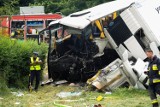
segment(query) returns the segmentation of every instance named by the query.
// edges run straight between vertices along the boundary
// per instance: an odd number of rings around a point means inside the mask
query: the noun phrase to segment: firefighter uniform
[[[149,85],[148,89],[150,97],[151,98],[153,107],[158,107],[158,102],[156,94],[160,94],[160,59],[156,56],[155,56],[151,59],[150,60],[148,68],[148,72],[147,72],[149,79]]]
[[[40,62],[40,61],[39,57],[30,57],[30,65],[31,63],[30,67],[30,71],[31,71],[30,75],[29,84],[30,82],[32,87],[34,79],[36,76],[36,81],[35,88],[34,88],[36,92],[38,89],[39,84],[40,80],[40,77],[41,65],[37,63],[35,65],[35,62]]]

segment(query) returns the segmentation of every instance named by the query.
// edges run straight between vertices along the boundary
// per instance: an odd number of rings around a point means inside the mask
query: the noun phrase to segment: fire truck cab
[[[39,32],[40,31],[48,26],[50,22],[58,19],[62,18],[62,15],[58,13],[54,14],[45,14],[44,11],[44,6],[34,6],[32,7],[20,7],[20,15],[14,15],[10,17],[8,16],[1,16],[0,18],[1,22],[0,24],[1,30],[1,34],[4,35],[4,34],[10,36],[14,38],[22,39],[26,40],[28,38],[37,38],[37,36]],[[42,37],[42,39],[43,41],[47,39],[47,35],[46,35]]]

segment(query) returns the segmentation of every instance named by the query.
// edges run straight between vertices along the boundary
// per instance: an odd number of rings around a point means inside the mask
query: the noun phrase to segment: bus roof
[[[57,23],[67,26],[80,29],[84,29],[87,26],[92,22],[96,20],[106,16],[116,11],[118,11],[126,8],[136,1],[137,0],[117,0],[115,1],[109,2],[101,4],[91,8],[87,9],[77,12],[73,13],[68,16],[61,19],[59,19]],[[55,22],[51,22],[50,25],[56,24],[55,23]]]

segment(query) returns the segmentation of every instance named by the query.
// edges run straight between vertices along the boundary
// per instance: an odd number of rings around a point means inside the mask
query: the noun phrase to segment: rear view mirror
[[[42,41],[43,43],[44,39],[44,38],[47,34],[48,33],[44,33],[49,29],[46,28],[44,29],[43,30],[39,32],[38,36],[37,40],[38,38],[38,45],[40,45]]]

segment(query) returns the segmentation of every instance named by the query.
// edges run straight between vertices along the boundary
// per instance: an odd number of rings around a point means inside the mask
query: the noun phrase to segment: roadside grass
[[[34,92],[29,93],[28,90],[13,89],[13,88],[10,89],[5,92],[10,94],[0,94],[0,107],[93,107],[94,104],[101,104],[102,106],[103,107],[149,107],[151,106],[151,102],[147,91],[145,90],[140,90],[132,88],[120,88],[113,90],[112,94],[107,94],[94,91],[83,91],[87,88],[85,87],[73,87],[66,85],[54,86],[50,85],[46,85],[42,87],[42,86],[39,87],[39,91],[37,93],[33,91]],[[74,97],[70,97],[62,98],[57,97],[56,94],[61,92],[82,92],[82,95]],[[9,92],[22,92],[24,95],[20,97],[16,96]],[[46,70],[44,70],[43,75],[44,75],[43,79],[45,80],[47,79],[47,68],[45,68]],[[102,96],[104,100],[100,101],[96,101],[96,99],[98,96]],[[57,106],[54,104],[55,102],[64,105],[69,105],[67,106]],[[2,90],[1,83],[0,86],[0,90],[5,91],[7,90]],[[2,86],[4,86],[3,83]],[[160,97],[159,100],[160,102]]]
[[[55,100],[57,104],[58,103],[65,105],[67,105],[73,107],[93,107],[94,104],[101,104],[102,106],[103,107],[149,107],[151,106],[150,101],[148,94],[146,90],[139,90],[131,88],[127,89],[128,88],[120,88],[113,91],[112,94],[106,94],[93,91],[88,91],[86,92],[82,90],[86,89],[85,88],[79,87],[72,87],[65,85],[56,87],[51,85],[45,85],[47,86],[40,87],[38,92],[33,92],[29,93],[28,91],[24,90],[20,90],[14,89],[10,91],[18,91],[23,92],[24,95],[20,97],[18,97],[12,94],[3,96],[0,96],[0,97],[4,99],[0,99],[0,107],[65,107],[63,106],[54,106]],[[83,92],[83,94],[79,96],[74,97],[60,98],[56,96],[57,93],[62,92],[79,92],[79,91],[83,91]],[[96,101],[96,97],[101,96],[99,95],[103,96],[103,100],[101,101]],[[68,100],[73,100],[71,101],[66,101]]]

